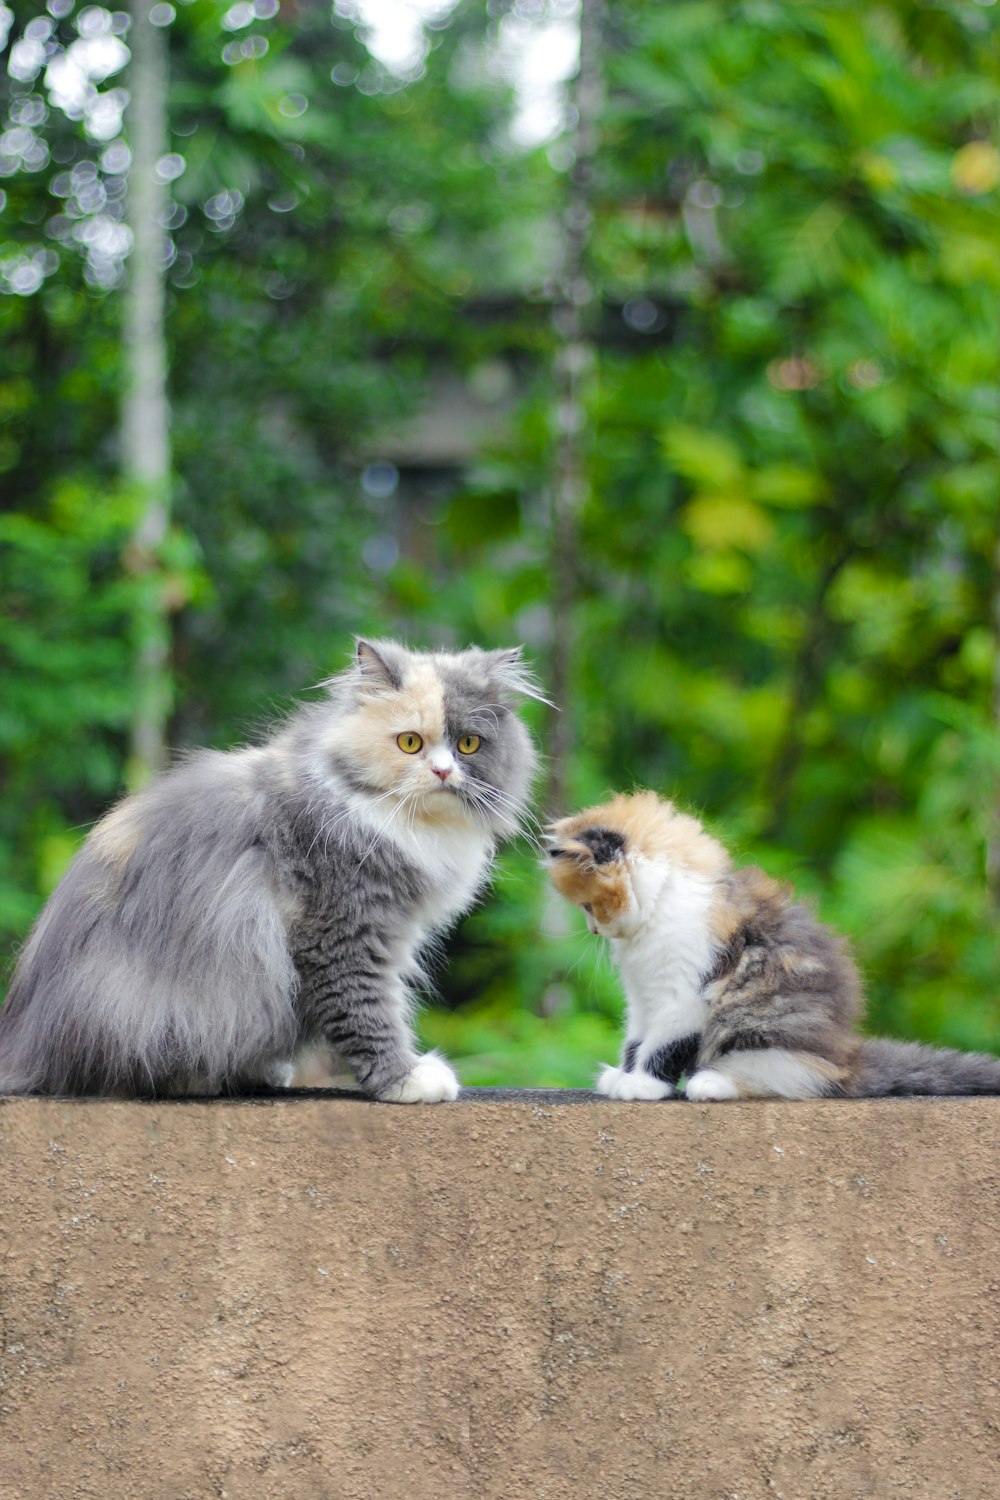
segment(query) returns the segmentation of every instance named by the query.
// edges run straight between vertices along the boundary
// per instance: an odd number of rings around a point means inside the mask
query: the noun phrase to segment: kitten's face
[[[516,664],[516,653],[465,652],[416,654],[389,642],[373,645],[361,643],[353,681],[353,707],[334,731],[337,757],[353,782],[389,802],[404,802],[414,817],[428,822],[475,818],[505,837],[515,832],[526,801],[536,760],[530,737],[509,703],[525,674]]]
[[[728,866],[728,857],[722,846],[703,830],[699,822],[650,792],[617,796],[608,803],[560,820],[548,828],[550,876],[561,895],[584,910],[590,931],[611,938],[631,938],[654,909],[663,889],[693,882],[700,884],[716,879]]]
[[[580,826],[579,818],[566,818],[549,828],[550,877],[560,894],[583,910],[591,934],[612,938],[625,938],[633,933],[639,913],[624,838],[621,833],[604,825],[587,822]]]

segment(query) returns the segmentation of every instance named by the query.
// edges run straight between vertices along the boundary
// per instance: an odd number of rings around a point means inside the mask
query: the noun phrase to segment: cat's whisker
[[[377,847],[383,842],[384,836],[394,820],[406,805],[407,799],[404,795],[391,810],[389,815],[379,827],[364,853],[355,870],[356,875]]]
[[[315,845],[324,834],[338,826],[352,815],[353,810],[349,807],[345,810],[338,810],[329,818],[322,821],[306,851],[306,859],[310,856]],[[309,803],[308,812],[318,811],[322,803]],[[326,845],[324,845],[324,855],[326,852]]]
[[[544,850],[533,828],[538,828],[538,823],[531,812],[501,789],[490,783],[475,783],[476,791],[483,799],[482,805],[493,811],[498,812],[509,821],[513,833],[523,837],[541,854]]]
[[[376,848],[380,846],[383,834],[385,833],[400,809],[401,805],[397,804],[383,824],[377,830],[365,849],[354,871],[355,876],[358,874]]]
[[[352,820],[361,821],[361,815],[358,809],[352,806],[348,806],[323,823],[306,852],[306,858],[310,855],[318,839],[325,834],[324,847],[324,858],[328,857],[329,841],[333,832],[343,824]],[[390,789],[373,798],[368,805],[369,809],[378,806],[395,793]]]
[[[498,797],[488,794],[492,789],[487,790],[479,786],[463,788],[464,799],[477,811],[484,815],[484,819],[492,829],[494,819],[499,816],[507,826],[506,831],[512,836],[519,831],[519,821],[502,803]]]
[[[499,807],[506,814],[511,823],[511,834],[526,840],[537,853],[545,853],[544,846],[535,830],[538,826],[538,821],[531,812],[505,793],[499,791],[495,796]]]
[[[306,852],[306,860],[310,857],[313,849],[321,837],[326,833],[328,829],[333,829],[341,820],[339,816],[335,815],[322,823],[313,838]],[[324,844],[324,858],[326,855],[328,845]]]
[[[418,804],[418,798],[415,796],[411,796],[406,828],[407,833],[412,835],[415,827]]]
[[[579,953],[566,970],[567,977],[573,976],[586,964],[588,960],[593,958],[593,950],[592,945],[582,944]],[[593,992],[593,976],[591,976],[591,992]]]
[[[310,857],[318,841],[326,835],[324,842],[324,858],[328,855],[329,833],[339,826],[350,813],[336,813],[321,823],[309,845],[306,851],[306,860]]]

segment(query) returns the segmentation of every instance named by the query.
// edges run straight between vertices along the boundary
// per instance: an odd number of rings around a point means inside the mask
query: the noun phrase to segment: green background
[[[237,745],[348,657],[353,633],[395,634],[415,645],[525,644],[545,684],[557,638],[568,645],[566,798],[574,806],[641,784],[699,813],[739,856],[789,880],[852,940],[869,988],[871,1030],[968,1047],[1000,1046],[997,950],[1000,251],[997,8],[979,3],[625,3],[597,16],[603,97],[591,170],[573,173],[573,131],[528,148],[510,134],[519,102],[496,57],[507,39],[572,7],[461,3],[427,30],[427,60],[402,79],[370,57],[357,16],[306,0],[234,29],[233,7],[194,0],[170,23],[172,149],[185,159],[173,189],[167,316],[175,480],[173,528],[152,579],[127,566],[138,501],[119,480],[122,269],[97,265],[86,229],[122,199],[106,147],[49,99],[44,76],[2,78],[0,297],[0,671],[0,932],[6,963],[87,830],[124,786],[139,589],[159,587],[172,610],[172,745]],[[621,1001],[612,968],[575,916],[547,899],[536,853],[527,845],[504,854],[490,899],[459,928],[420,1027],[472,1083],[581,1084],[617,1052]],[[560,422],[558,275],[573,191],[587,202],[578,497],[570,555],[552,540]],[[443,388],[478,402],[488,419],[471,444],[458,407],[431,454],[411,424]],[[79,7],[68,7],[49,39],[67,48],[80,33]],[[7,52],[46,9],[18,3]],[[262,56],[223,53],[254,34],[268,41]],[[533,704],[529,716],[545,750],[552,718]]]

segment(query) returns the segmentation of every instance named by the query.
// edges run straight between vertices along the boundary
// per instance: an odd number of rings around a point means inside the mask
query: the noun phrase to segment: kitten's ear
[[[381,642],[378,647],[366,640],[358,637],[356,644],[355,664],[361,678],[362,684],[375,690],[399,690],[402,685],[402,677],[390,659],[390,650]]]
[[[568,836],[560,836],[560,823],[555,823],[546,829],[549,845],[548,852],[551,859],[573,861],[585,870],[594,870],[624,859],[627,841],[619,831],[602,825],[595,825]]]
[[[568,819],[545,825],[543,832],[546,843],[546,851],[551,861],[564,861],[584,867],[594,868],[592,851],[572,835],[563,831],[563,825]]]
[[[491,676],[504,693],[531,698],[553,708],[557,706],[542,693],[531,668],[524,660],[524,647],[518,646],[485,652]]]

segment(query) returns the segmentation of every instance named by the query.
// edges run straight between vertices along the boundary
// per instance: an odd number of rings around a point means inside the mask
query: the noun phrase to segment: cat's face
[[[391,642],[360,642],[354,670],[350,677],[351,705],[334,732],[335,749],[352,782],[384,800],[388,813],[391,803],[403,802],[413,817],[427,822],[474,818],[505,837],[516,831],[528,794],[537,759],[529,735],[514,711],[512,701],[516,694],[531,690],[518,652],[413,653]]]
[[[651,914],[664,886],[715,880],[728,866],[728,857],[720,844],[703,830],[699,822],[649,791],[619,796],[605,804],[559,820],[548,828],[550,878],[563,896],[583,910],[591,933],[622,940],[633,936]]]

